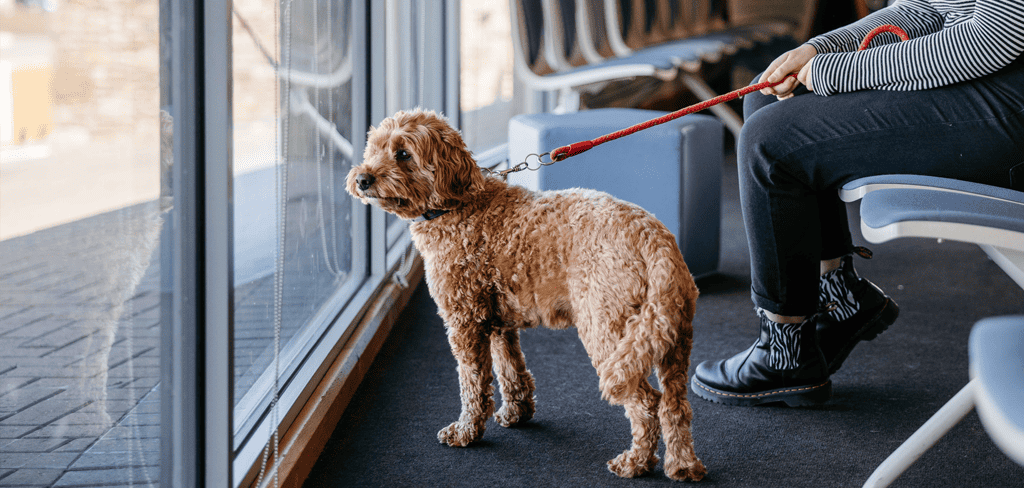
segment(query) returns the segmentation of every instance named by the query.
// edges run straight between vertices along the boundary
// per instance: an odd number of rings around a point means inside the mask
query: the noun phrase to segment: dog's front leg
[[[494,407],[490,349],[489,344],[489,333],[482,324],[469,324],[461,326],[449,326],[448,337],[453,354],[458,363],[458,369],[462,409],[459,420],[440,430],[438,434],[438,440],[451,446],[463,447],[483,436],[487,419],[492,415]]]

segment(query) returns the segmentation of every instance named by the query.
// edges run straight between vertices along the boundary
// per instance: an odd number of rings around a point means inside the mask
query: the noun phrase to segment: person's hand
[[[759,82],[775,82],[793,73],[798,73],[797,79],[790,78],[778,85],[762,89],[761,93],[768,95],[774,95],[781,99],[789,98],[798,84],[802,83],[810,89],[811,78],[810,69],[811,61],[817,53],[816,49],[810,44],[803,44],[797,48],[784,53],[773,61],[761,76]]]
[[[807,62],[798,74],[797,79],[800,83],[804,84],[809,91],[814,91],[812,80],[812,68],[813,58]]]

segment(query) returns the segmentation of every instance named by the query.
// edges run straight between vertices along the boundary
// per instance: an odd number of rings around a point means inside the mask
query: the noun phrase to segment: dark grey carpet
[[[698,487],[860,487],[877,465],[968,381],[966,342],[972,323],[985,316],[1024,313],[1024,293],[973,245],[910,239],[872,246],[876,258],[855,261],[859,272],[886,290],[901,306],[901,318],[884,335],[857,348],[834,378],[834,399],[820,408],[800,409],[769,406],[753,408],[726,407],[689,395],[695,412],[693,426],[696,448],[710,474]],[[629,425],[622,409],[601,402],[593,369],[574,331],[529,330],[522,332],[522,346],[537,386],[537,415],[524,428],[504,429],[491,421],[482,441],[467,448],[451,448],[437,443],[436,432],[459,416],[459,399],[456,370],[436,308],[422,283],[338,426],[307,482],[307,486],[638,486],[671,484],[659,467],[650,476],[624,481],[608,472],[604,463],[629,446]],[[724,195],[721,275],[701,281],[692,362],[722,358],[746,348],[755,339],[756,323],[749,297],[749,271],[745,237],[739,218],[734,167],[727,163]],[[1007,459],[991,442],[973,412],[892,485],[912,487],[1024,487],[1024,469]]]

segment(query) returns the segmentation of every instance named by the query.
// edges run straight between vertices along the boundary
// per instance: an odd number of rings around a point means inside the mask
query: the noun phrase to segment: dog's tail
[[[642,255],[649,257],[646,268],[648,285],[645,302],[641,306],[639,313],[627,319],[623,331],[623,335],[612,354],[598,366],[602,398],[613,404],[623,404],[650,374],[653,366],[661,364],[666,355],[680,342],[692,341],[692,322],[694,317],[697,289],[671,234],[666,232],[667,237],[646,239]]]

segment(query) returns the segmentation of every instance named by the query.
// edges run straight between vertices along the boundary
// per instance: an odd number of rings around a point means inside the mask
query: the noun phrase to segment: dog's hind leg
[[[663,438],[666,445],[666,455],[664,469],[667,476],[672,479],[698,481],[706,474],[706,469],[695,454],[690,427],[693,413],[687,398],[687,373],[691,341],[687,339],[669,350],[657,372],[663,395],[660,402],[658,414],[660,419]]]
[[[621,477],[629,478],[643,475],[653,470],[659,460],[656,453],[660,431],[658,420],[658,406],[660,402],[661,393],[652,387],[648,381],[642,380],[638,387],[628,398],[624,404],[626,416],[630,420],[632,435],[632,444],[630,448],[608,462],[608,467],[610,471]]]
[[[481,438],[484,433],[487,419],[492,415],[494,407],[490,349],[489,344],[489,334],[481,324],[469,324],[460,326],[449,326],[448,333],[449,341],[453,354],[457,361],[462,408],[459,420],[438,431],[438,440],[451,446],[462,447]]]
[[[651,471],[659,461],[656,452],[660,435],[660,427],[657,414],[660,394],[646,379],[652,366],[647,364],[643,373],[627,375],[629,380],[623,381],[619,365],[608,361],[622,340],[622,331],[629,329],[626,318],[629,310],[611,310],[603,308],[576,307],[575,314],[579,336],[599,377],[599,386],[603,398],[613,405],[624,405],[626,417],[630,420],[632,435],[631,447],[607,463],[610,471],[618,476],[629,478],[643,475]],[[588,300],[601,304],[602,296],[589,296],[583,292],[575,294],[584,302]]]
[[[520,348],[518,328],[512,327],[505,328],[495,328],[491,335],[491,341],[490,345],[494,371],[497,377],[502,397],[502,406],[494,415],[496,421],[505,428],[530,420],[535,412],[535,402],[533,394],[535,387],[534,380],[530,372],[526,369],[525,358]]]

